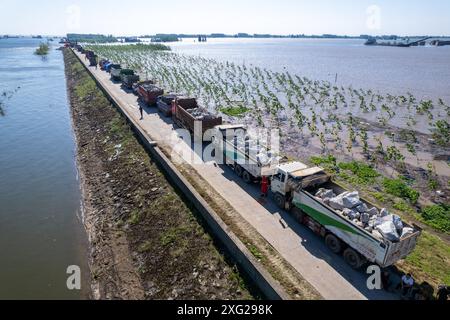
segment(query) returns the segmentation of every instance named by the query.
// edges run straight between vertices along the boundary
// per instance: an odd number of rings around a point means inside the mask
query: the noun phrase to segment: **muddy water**
[[[281,72],[287,70],[292,74],[296,74],[315,80],[329,81],[333,83],[337,80],[337,84],[357,88],[377,90],[382,92],[400,95],[405,94],[409,91],[420,99],[425,98],[433,99],[442,98],[450,103],[450,93],[448,85],[450,81],[450,46],[442,47],[414,47],[408,48],[364,46],[364,40],[354,39],[210,39],[205,43],[194,43],[192,39],[184,39],[180,43],[169,43],[174,51],[182,53],[238,63],[250,64],[271,70]]]
[[[33,52],[42,40],[34,39],[1,39],[0,44],[0,92],[5,115],[0,116],[0,299],[78,299],[86,297],[88,291],[86,257],[87,247],[81,221],[80,193],[75,160],[75,147],[67,96],[62,53],[55,50],[58,46],[56,40],[50,53],[46,59],[34,56]],[[82,273],[82,291],[71,291],[67,289],[66,281],[68,276],[65,271],[70,264],[80,266]]]

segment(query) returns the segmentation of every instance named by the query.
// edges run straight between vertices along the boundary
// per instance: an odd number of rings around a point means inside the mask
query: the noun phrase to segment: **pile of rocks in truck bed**
[[[247,135],[242,137],[236,137],[235,144],[237,149],[245,153],[246,151],[252,158],[256,158],[258,164],[263,166],[267,166],[271,164],[278,163],[279,157],[277,154],[263,146],[258,139],[250,136],[251,135]]]
[[[205,109],[201,108],[195,108],[186,110],[189,114],[190,113],[195,119],[196,120],[200,121],[205,120],[209,120],[217,118],[211,113]]]
[[[375,207],[370,208],[363,202],[361,200],[357,191],[351,192],[345,192],[336,196],[333,190],[325,189],[322,188],[316,193],[316,197],[325,204],[331,207],[339,214],[350,220],[359,227],[363,228],[374,236],[379,239],[385,239],[392,242],[397,242],[406,237],[415,231],[409,227],[405,227],[401,219],[398,215],[391,214],[388,210],[384,208],[380,211]]]

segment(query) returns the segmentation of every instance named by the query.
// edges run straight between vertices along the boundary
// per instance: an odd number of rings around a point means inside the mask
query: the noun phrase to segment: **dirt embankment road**
[[[78,149],[78,162],[84,201],[85,223],[91,247],[90,252],[91,281],[94,299],[247,299],[252,297],[239,273],[217,249],[202,226],[202,221],[183,201],[161,173],[132,133],[124,120],[100,91],[71,51],[65,49],[64,54],[69,96]]]

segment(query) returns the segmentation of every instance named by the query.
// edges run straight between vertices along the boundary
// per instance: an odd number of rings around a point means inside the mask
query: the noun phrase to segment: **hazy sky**
[[[68,32],[89,33],[101,33],[119,35],[131,35],[165,33],[227,33],[232,34],[240,32],[282,34],[320,34],[327,33],[357,35],[361,34],[450,35],[450,0],[352,0],[219,0],[107,0],[0,0],[0,34],[64,34]]]

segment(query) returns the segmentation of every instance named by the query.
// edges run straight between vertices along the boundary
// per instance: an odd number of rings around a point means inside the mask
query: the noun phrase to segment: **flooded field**
[[[450,177],[450,168],[446,161],[449,154],[448,136],[449,132],[450,99],[434,96],[440,92],[431,89],[427,99],[413,90],[392,95],[390,81],[384,90],[363,88],[357,84],[344,84],[336,78],[334,82],[326,80],[308,78],[301,74],[294,73],[298,66],[278,67],[274,68],[258,66],[260,52],[255,50],[253,59],[246,59],[244,63],[223,61],[224,57],[215,59],[203,57],[200,47],[205,49],[205,57],[219,54],[214,48],[228,46],[228,50],[241,50],[243,58],[248,54],[247,43],[236,44],[230,40],[229,44],[199,44],[198,55],[193,55],[195,44],[176,44],[173,51],[189,53],[157,52],[144,47],[102,46],[94,48],[99,54],[137,70],[144,78],[156,80],[170,90],[197,97],[209,110],[221,113],[231,122],[243,122],[252,127],[278,128],[281,132],[285,152],[292,154],[291,150],[299,150],[294,154],[302,159],[313,154],[332,153],[340,157],[362,159],[378,151],[386,164],[403,164],[430,171],[441,177]],[[333,46],[338,50],[348,50],[348,46],[361,50],[354,44],[350,43],[346,46],[339,42]],[[308,43],[302,46],[294,42],[288,42],[297,49],[300,57],[304,46],[310,51]],[[277,51],[275,41],[270,47],[276,56],[283,48]],[[441,50],[441,48],[421,48],[432,50]],[[323,43],[324,50],[330,50]],[[231,109],[240,112],[226,112]],[[279,40],[284,45],[286,41]]]

